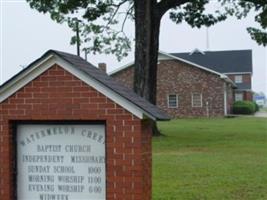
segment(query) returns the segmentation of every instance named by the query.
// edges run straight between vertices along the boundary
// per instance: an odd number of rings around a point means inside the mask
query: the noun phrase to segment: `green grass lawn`
[[[160,129],[165,136],[153,138],[153,200],[229,200],[267,200],[267,118],[230,118],[228,119],[182,119],[159,123]]]

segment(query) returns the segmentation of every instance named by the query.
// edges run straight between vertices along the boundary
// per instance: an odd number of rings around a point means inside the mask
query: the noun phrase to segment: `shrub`
[[[253,102],[255,106],[255,112],[259,111],[260,109],[260,107],[255,101]]]
[[[256,106],[254,102],[248,101],[238,101],[234,103],[233,108],[233,113],[236,114],[254,114],[256,111]]]

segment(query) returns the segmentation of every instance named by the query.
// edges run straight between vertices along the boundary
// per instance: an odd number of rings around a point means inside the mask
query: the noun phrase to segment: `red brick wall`
[[[253,101],[253,93],[249,91],[245,91],[243,94],[244,100],[249,101]]]
[[[120,71],[113,75],[112,76],[114,79],[121,83],[125,86],[129,88],[129,89],[133,89],[134,85],[134,69],[133,67],[129,67],[125,69]]]
[[[243,81],[244,83],[248,83],[251,84],[251,75],[250,74],[241,75],[243,76]]]
[[[169,60],[160,61],[158,68],[157,95],[157,104],[160,108],[164,110],[169,114],[174,117],[200,117],[207,116],[207,109],[210,116],[224,116],[224,81],[217,75],[211,73],[184,63],[179,61]],[[133,67],[121,71],[113,75],[114,78],[130,88],[133,88]],[[203,106],[200,108],[192,108],[191,101],[191,95],[195,92],[202,93],[203,99]],[[178,94],[179,102],[179,108],[168,108],[167,103],[167,94]],[[232,92],[232,88],[228,88],[229,96]],[[206,104],[207,100],[209,102],[208,110],[206,105]],[[230,95],[228,100],[231,100]]]
[[[142,162],[143,166],[142,169],[143,177],[142,186],[144,189],[143,193],[141,194],[140,195],[141,200],[143,195],[148,199],[152,199],[152,169],[151,171],[152,165],[152,134],[151,125],[149,121],[144,121],[142,124],[142,131],[149,134],[142,134],[142,156],[143,161],[147,161],[146,162]]]
[[[249,84],[251,88],[251,74],[232,74],[227,76],[234,82],[235,82],[235,76],[238,75],[242,76],[242,79],[243,83]],[[249,101],[253,101],[253,95],[251,91],[238,91],[239,93],[242,92],[243,94],[243,100]]]
[[[253,92],[251,91],[246,91],[238,90],[234,92],[238,94],[242,93],[243,99],[243,101],[253,101]]]
[[[242,79],[243,83],[246,83],[251,85],[251,74],[231,74],[227,76],[234,82],[235,82],[235,76],[238,75],[242,76]]]
[[[33,120],[37,121],[42,120],[53,120],[57,121],[76,120],[102,120],[106,121],[107,139],[106,137],[107,188],[106,192],[108,200],[115,199],[121,200],[123,199],[146,200],[151,199],[151,130],[149,125],[146,121],[142,121],[97,91],[64,70],[60,67],[55,65],[47,71],[21,89],[2,103],[0,105],[0,175],[1,179],[0,184],[0,194],[1,200],[13,200],[16,189],[14,181],[14,172],[13,167],[16,161],[14,159],[14,147],[12,131],[12,121],[17,120]]]

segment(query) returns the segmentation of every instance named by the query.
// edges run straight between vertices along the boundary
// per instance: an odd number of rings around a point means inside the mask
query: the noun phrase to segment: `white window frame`
[[[235,83],[243,83],[243,76],[241,75],[235,75]]]
[[[178,99],[178,95],[176,94],[168,94],[167,97],[167,104],[168,108],[178,108],[178,103],[179,105]],[[176,97],[176,106],[171,106],[170,103],[170,96],[174,95],[173,96],[175,95]]]
[[[203,107],[203,102],[202,93],[195,92],[191,94],[191,103],[192,107],[197,108]],[[200,105],[195,105],[194,102],[194,95],[197,95],[195,94],[200,95]]]
[[[242,92],[239,92],[235,93],[235,94],[234,98],[235,96],[235,101],[243,101],[244,99],[244,94]],[[242,97],[243,98],[237,98],[238,95],[240,97],[239,95],[243,96]]]

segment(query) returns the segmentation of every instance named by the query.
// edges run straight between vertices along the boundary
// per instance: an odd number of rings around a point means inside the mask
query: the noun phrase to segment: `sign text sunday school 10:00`
[[[17,147],[18,151],[17,153],[18,175],[17,179],[18,183],[17,190],[18,198],[22,200],[30,199],[49,200],[72,200],[77,199],[81,200],[86,199],[105,199],[106,188],[105,161],[105,129],[104,125],[74,125],[70,126],[66,125],[19,125],[17,129]]]

